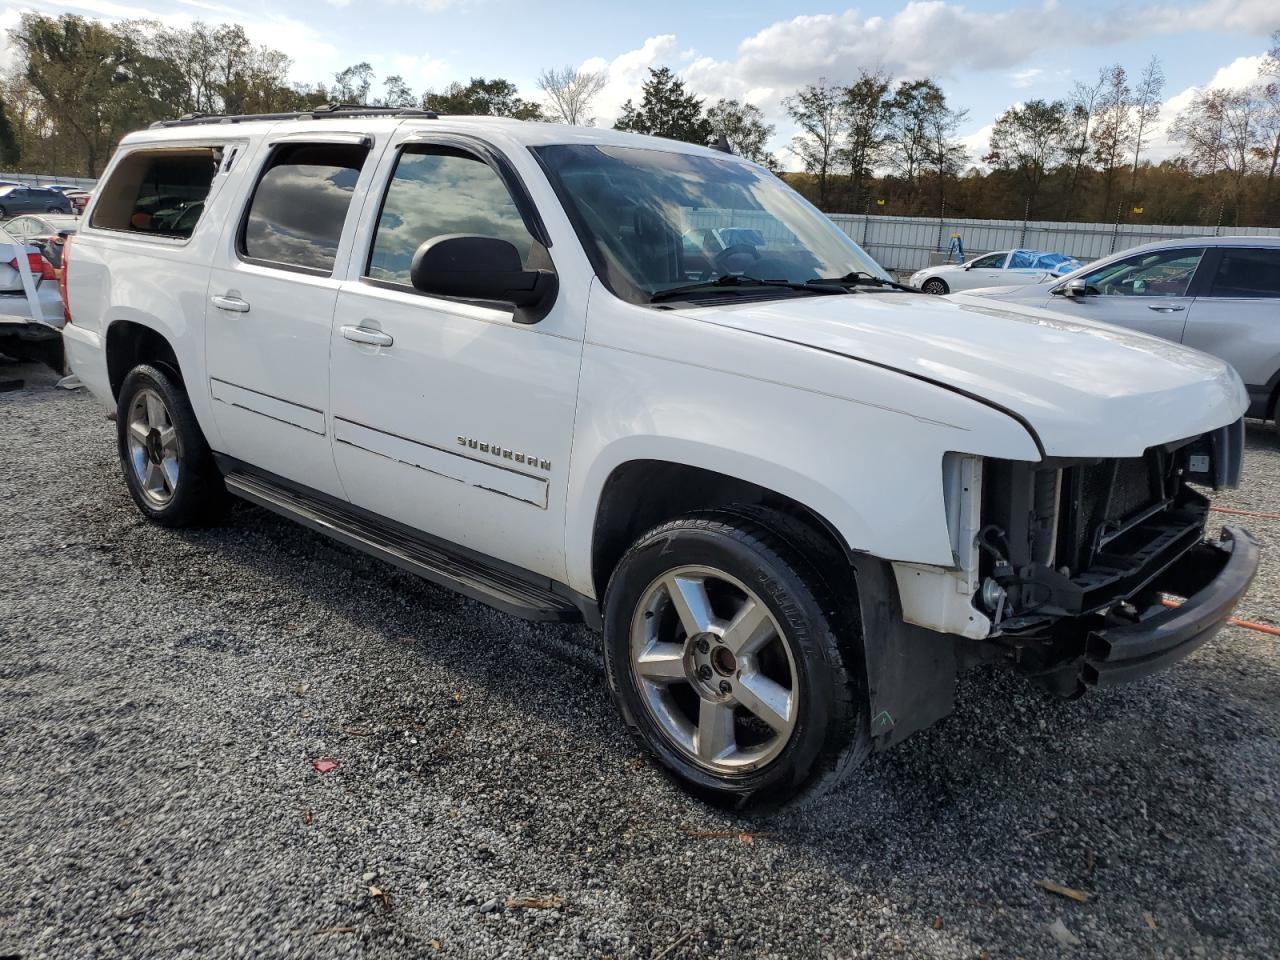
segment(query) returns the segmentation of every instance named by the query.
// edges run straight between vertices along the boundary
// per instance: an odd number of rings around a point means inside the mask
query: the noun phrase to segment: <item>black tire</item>
[[[225,506],[228,495],[220,472],[196,419],[185,391],[173,374],[146,364],[135,367],[127,376],[119,392],[117,407],[118,452],[127,487],[139,510],[152,522],[169,527],[199,526],[216,520]],[[131,414],[136,401],[145,402],[148,396],[157,396],[162,401],[167,421],[175,433],[176,482],[167,485],[167,497],[149,493],[134,459],[135,453],[130,444]],[[160,430],[156,428],[156,438],[150,438],[149,444],[156,445]]]
[[[2,206],[0,206],[0,220],[8,219],[8,215],[6,209]]]
[[[921,288],[924,293],[934,295],[945,295],[949,293],[949,287],[945,281],[937,277],[933,277],[925,281]]]
[[[853,573],[847,569],[838,595],[829,588],[820,570],[826,559],[795,533],[798,526],[773,513],[729,510],[699,514],[669,522],[647,533],[626,553],[611,578],[604,602],[604,641],[606,669],[611,691],[625,720],[648,750],[693,793],[718,806],[767,812],[785,803],[807,801],[833,788],[865,759],[871,750],[868,702]],[[655,584],[672,571],[692,566],[723,571],[762,600],[778,629],[775,637],[789,649],[795,691],[794,724],[784,744],[768,761],[739,773],[707,769],[669,734],[650,705],[633,664],[632,624],[647,624],[654,615],[648,599]],[[744,715],[732,706],[735,749]],[[695,682],[678,680],[701,706]],[[685,663],[691,663],[693,639],[685,633]]]
[[[54,214],[64,214],[68,211],[61,207],[50,207],[47,211],[47,213]]]

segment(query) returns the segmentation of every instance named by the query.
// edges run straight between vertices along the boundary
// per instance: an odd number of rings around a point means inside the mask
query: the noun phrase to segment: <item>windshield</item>
[[[806,201],[766,170],[740,161],[643,148],[596,145],[553,145],[534,149],[566,206],[599,275],[615,294],[636,303],[647,303],[663,290],[730,277],[799,283],[815,279],[833,279],[860,272],[888,280],[887,274],[847,236]],[[760,287],[725,286],[708,288],[705,296],[764,295]],[[785,286],[767,289],[770,295],[789,295]]]

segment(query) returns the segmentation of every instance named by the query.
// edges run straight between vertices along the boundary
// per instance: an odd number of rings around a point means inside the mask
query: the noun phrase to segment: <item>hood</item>
[[[1138,456],[1150,446],[1196,435],[1232,422],[1243,415],[1248,397],[1237,374],[1222,361],[1171,342],[1104,324],[1069,319],[1047,311],[974,300],[970,302],[918,295],[880,292],[781,299],[745,304],[729,304],[686,311],[686,317],[850,357],[946,386],[1017,415],[1033,428],[1046,455],[1070,457]]]

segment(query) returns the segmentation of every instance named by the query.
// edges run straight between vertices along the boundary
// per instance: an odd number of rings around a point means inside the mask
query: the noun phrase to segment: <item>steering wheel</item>
[[[754,261],[759,260],[761,255],[754,246],[744,243],[729,245],[711,258],[711,265],[716,273],[723,275],[734,273],[728,262],[731,257],[743,255],[747,256]],[[707,279],[712,271],[708,270],[701,279]]]

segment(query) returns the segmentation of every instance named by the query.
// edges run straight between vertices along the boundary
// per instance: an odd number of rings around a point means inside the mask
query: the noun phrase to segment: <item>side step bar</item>
[[[569,600],[544,587],[449,549],[443,545],[395,528],[390,523],[357,514],[355,510],[278,484],[259,476],[237,471],[225,474],[225,485],[231,493],[416,575],[502,611],[528,620],[569,622],[582,620],[581,611]]]

